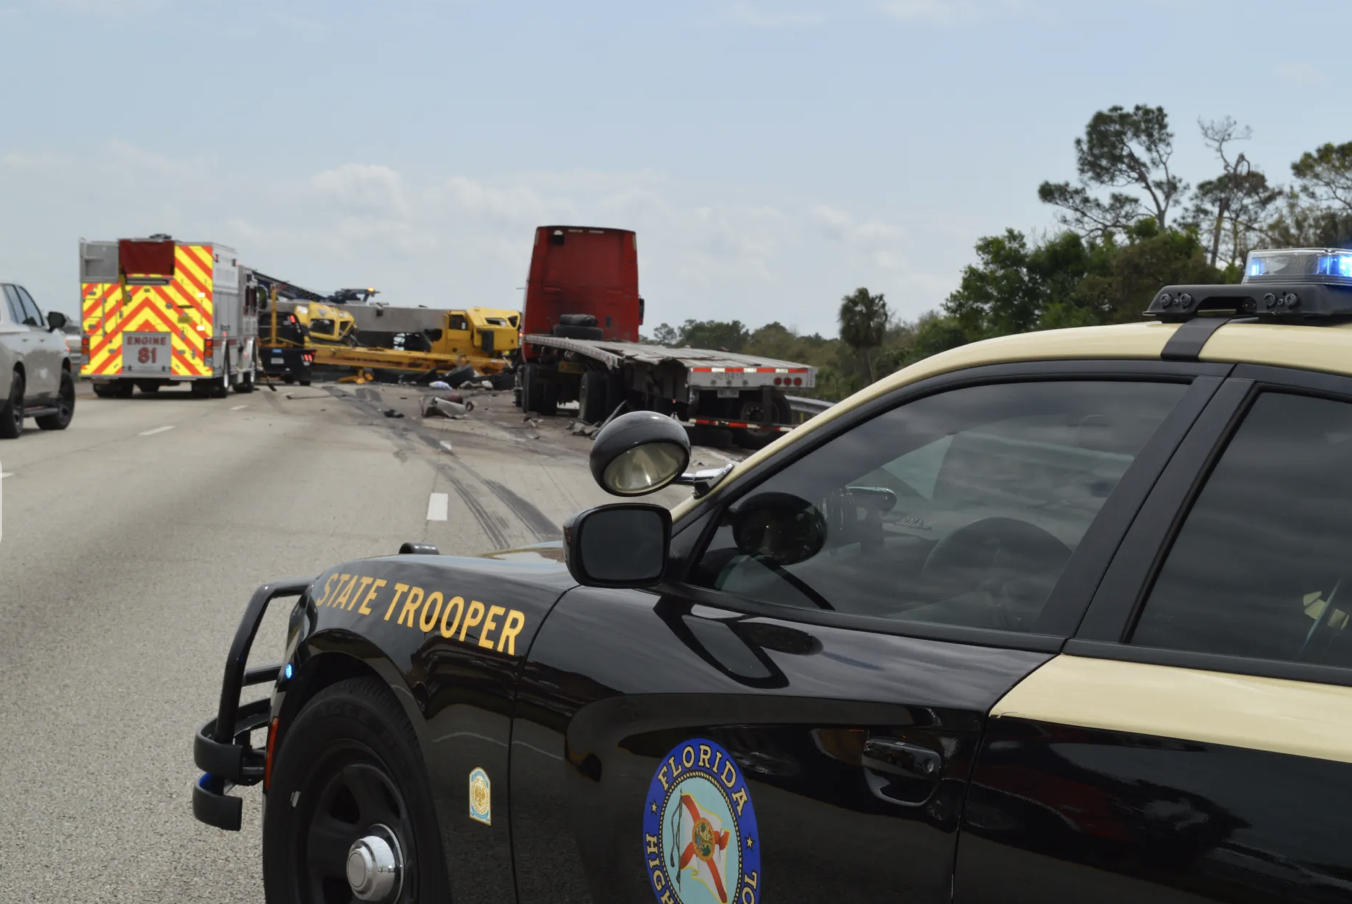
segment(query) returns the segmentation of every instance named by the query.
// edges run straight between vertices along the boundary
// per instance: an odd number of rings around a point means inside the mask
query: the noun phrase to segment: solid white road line
[[[431,493],[429,499],[427,513],[427,520],[432,521],[448,521],[448,494],[444,493]]]
[[[174,429],[174,426],[164,426],[150,430],[141,432],[139,435],[144,436],[149,436],[153,435]]]

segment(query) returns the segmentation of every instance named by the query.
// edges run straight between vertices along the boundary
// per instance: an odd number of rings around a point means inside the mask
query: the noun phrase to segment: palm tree
[[[891,314],[882,294],[872,295],[867,288],[860,287],[853,293],[842,298],[838,316],[841,340],[863,356],[871,383],[875,381],[873,356],[872,352],[882,346],[891,318]]]

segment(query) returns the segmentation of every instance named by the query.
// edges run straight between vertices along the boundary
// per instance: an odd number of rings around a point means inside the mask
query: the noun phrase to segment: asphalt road
[[[612,499],[595,486],[585,465],[589,440],[568,434],[565,417],[537,425],[525,422],[507,393],[482,396],[475,411],[461,420],[421,419],[416,389],[318,385],[205,400],[175,390],[123,400],[93,399],[84,386],[68,431],[43,433],[29,420],[23,437],[0,445],[0,664],[0,902],[261,902],[258,790],[245,791],[244,831],[228,834],[199,824],[191,817],[192,734],[214,712],[228,644],[252,589],[273,578],[310,575],[347,558],[393,554],[404,540],[433,543],[444,553],[473,554],[556,537],[567,513]],[[253,664],[280,659],[287,604],[266,619],[254,649]],[[697,461],[713,466],[735,455],[697,449]],[[657,498],[672,505],[688,491],[673,488]]]

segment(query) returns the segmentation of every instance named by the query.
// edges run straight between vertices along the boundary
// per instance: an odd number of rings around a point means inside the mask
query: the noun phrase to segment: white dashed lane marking
[[[440,447],[449,452],[453,451],[452,445],[450,441],[444,440],[440,442]]]
[[[242,410],[248,407],[247,405],[237,405],[239,406],[234,406],[229,410],[233,411],[237,411]]]
[[[427,520],[432,521],[448,521],[448,494],[444,493],[431,493],[429,499],[427,513]]]
[[[174,429],[174,426],[164,426],[150,430],[141,432],[139,436],[150,436]]]

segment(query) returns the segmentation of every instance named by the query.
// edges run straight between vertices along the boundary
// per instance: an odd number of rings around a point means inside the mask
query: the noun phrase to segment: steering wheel
[[[1066,544],[1044,529],[1026,521],[1003,517],[991,517],[978,520],[954,531],[937,543],[926,558],[921,575],[942,596],[956,595],[992,583],[1001,585],[1014,578],[1030,576],[1063,567],[1073,552]]]

